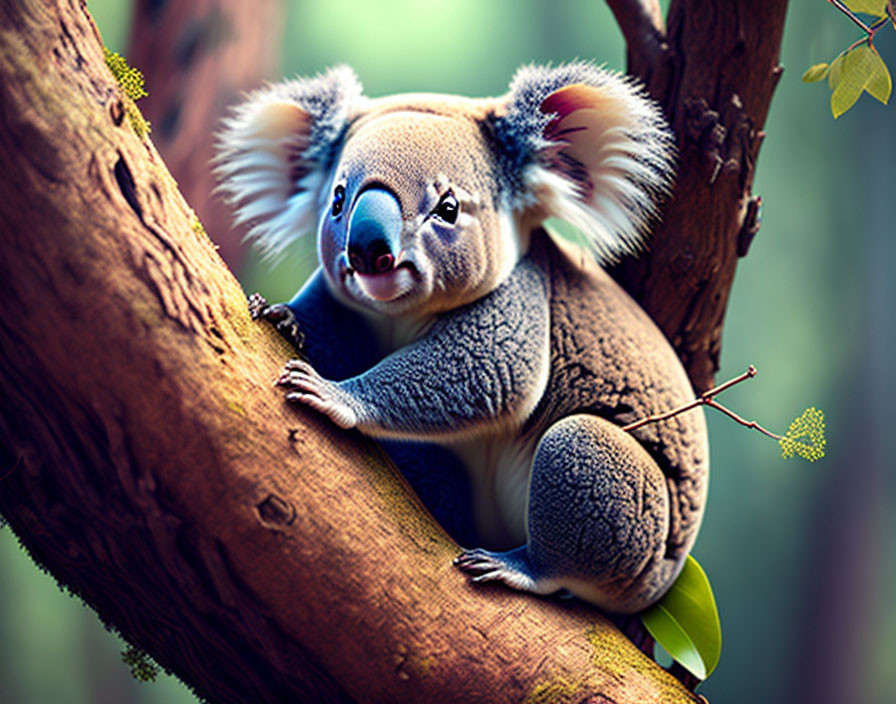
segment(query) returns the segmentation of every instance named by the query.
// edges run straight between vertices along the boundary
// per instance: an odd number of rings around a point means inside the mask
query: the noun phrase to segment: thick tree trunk
[[[95,608],[104,620],[214,702],[355,701],[572,702],[686,702],[695,698],[639,651],[594,610],[494,588],[472,588],[450,562],[457,548],[430,519],[377,449],[357,435],[338,432],[315,416],[288,407],[270,384],[289,352],[269,327],[249,322],[243,293],[196,222],[152,145],[137,138],[122,115],[121,93],[104,65],[98,34],[82,3],[53,0],[0,0],[0,270],[5,304],[0,312],[0,510],[36,560]],[[742,192],[732,187],[725,192],[740,203]]]
[[[710,3],[693,0],[672,1],[666,30],[663,25],[656,0],[607,0],[626,35],[630,73],[640,77],[663,107],[676,133],[679,151],[678,183],[651,238],[649,251],[636,259],[625,259],[612,273],[661,327],[685,364],[694,387],[699,391],[710,388],[718,367],[723,319],[738,257],[745,256],[759,226],[760,199],[751,193],[755,167],[771,98],[782,71],[778,61],[788,0],[726,0]]]
[[[227,108],[237,102],[242,92],[258,87],[263,79],[277,78],[284,15],[283,0],[168,0],[163,3],[152,0],[136,0],[127,59],[145,74],[149,94],[140,104],[143,115],[153,124],[152,138],[184,195],[215,240],[225,261],[235,271],[243,260],[245,228],[234,227],[232,212],[213,192],[215,182],[211,169],[214,135]]]

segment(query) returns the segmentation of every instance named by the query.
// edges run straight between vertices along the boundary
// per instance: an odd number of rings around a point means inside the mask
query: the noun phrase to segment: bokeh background
[[[754,190],[764,198],[763,225],[746,259],[739,264],[725,324],[719,381],[737,375],[752,363],[761,371],[757,378],[728,392],[723,401],[743,415],[781,432],[806,406],[817,405],[827,412],[828,456],[817,464],[781,459],[778,445],[715,414],[709,416],[712,457],[711,499],[694,553],[711,578],[721,615],[724,642],[721,664],[700,690],[714,703],[813,701],[890,704],[896,700],[896,552],[889,541],[896,533],[896,445],[893,421],[896,278],[896,113],[866,96],[840,120],[831,119],[828,88],[799,82],[805,67],[830,59],[859,36],[848,21],[823,0],[793,0],[785,27],[782,62],[786,70],[773,100]],[[372,97],[412,89],[480,95],[502,94],[515,68],[524,63],[590,58],[624,69],[624,45],[610,12],[600,0],[457,0],[440,4],[418,0],[291,1],[284,30],[283,75],[309,74],[341,61],[352,64]],[[164,676],[152,684],[136,683],[120,660],[123,643],[103,629],[95,615],[32,564],[8,528],[0,529],[0,701],[9,704],[195,703],[196,698],[174,678]],[[248,290],[261,290],[271,300],[283,300],[299,286],[303,266],[289,260],[272,270],[249,259],[238,273]],[[88,0],[108,47],[126,53],[130,6],[120,0]],[[896,73],[896,33],[887,27],[876,44],[890,67]]]

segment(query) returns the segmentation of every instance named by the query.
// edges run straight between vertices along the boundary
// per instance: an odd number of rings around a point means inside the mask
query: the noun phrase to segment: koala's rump
[[[661,331],[638,305],[613,279],[572,244],[554,240],[543,231],[535,232],[529,255],[542,266],[550,283],[551,370],[546,392],[522,431],[525,438],[540,437],[551,424],[572,413],[589,412],[622,425],[655,413],[669,411],[695,397],[682,365]],[[702,518],[707,484],[708,452],[704,414],[700,408],[641,428],[633,434],[649,452],[666,476],[670,495],[670,532],[667,545],[667,556],[674,559],[682,556],[690,549]]]

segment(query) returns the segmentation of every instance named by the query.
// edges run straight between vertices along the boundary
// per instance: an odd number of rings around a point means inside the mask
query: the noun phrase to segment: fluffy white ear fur
[[[647,228],[656,213],[656,201],[670,190],[673,175],[674,139],[658,107],[632,79],[580,62],[554,68],[522,67],[511,82],[506,114],[499,120],[500,143],[523,152],[514,159],[523,173],[512,204],[519,208],[537,203],[546,213],[560,218],[579,228],[598,261],[608,262],[642,247]]]
[[[325,197],[331,169],[352,110],[362,100],[360,84],[351,69],[342,65],[313,78],[285,81],[253,92],[224,122],[218,137],[215,171],[220,181],[219,190],[236,210],[236,224],[250,223],[248,235],[266,256],[277,256],[291,242],[303,234],[316,228],[321,199]]]

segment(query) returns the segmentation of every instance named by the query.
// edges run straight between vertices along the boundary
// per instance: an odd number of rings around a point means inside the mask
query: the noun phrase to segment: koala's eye
[[[343,209],[345,198],[345,188],[341,185],[337,185],[334,191],[331,213],[334,218],[340,215]]]
[[[457,219],[459,211],[459,205],[457,199],[450,190],[441,198],[433,213],[446,223],[450,224],[454,224]]]

